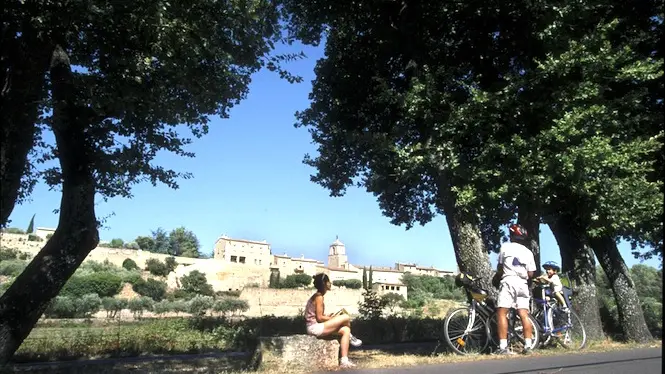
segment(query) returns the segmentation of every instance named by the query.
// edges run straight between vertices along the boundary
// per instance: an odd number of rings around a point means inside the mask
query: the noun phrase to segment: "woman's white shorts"
[[[322,323],[317,323],[309,325],[308,325],[306,329],[308,334],[313,336],[318,337],[323,333],[324,329],[324,324]]]

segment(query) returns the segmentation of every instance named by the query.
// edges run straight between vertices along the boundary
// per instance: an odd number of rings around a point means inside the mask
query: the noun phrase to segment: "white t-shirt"
[[[528,248],[521,244],[513,242],[508,242],[501,245],[498,261],[499,264],[503,266],[503,273],[502,280],[503,280],[509,277],[518,277],[524,280],[528,279],[528,272],[537,271],[533,254]]]
[[[563,285],[558,274],[553,274],[550,278],[549,276],[550,287],[553,292],[562,292],[563,289]]]

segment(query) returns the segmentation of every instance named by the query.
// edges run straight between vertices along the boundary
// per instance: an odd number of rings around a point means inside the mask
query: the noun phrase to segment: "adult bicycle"
[[[580,350],[586,346],[586,334],[584,326],[578,316],[572,309],[572,305],[570,301],[571,290],[564,286],[564,298],[567,304],[568,310],[563,310],[552,296],[548,287],[536,277],[533,281],[536,285],[533,292],[533,300],[532,312],[538,323],[538,327],[541,337],[542,345],[560,345],[566,348]]]
[[[456,285],[464,289],[467,299],[467,306],[450,311],[444,323],[444,339],[446,343],[454,352],[464,355],[468,354],[481,353],[487,350],[491,341],[497,348],[499,344],[496,321],[496,307],[493,299],[489,297],[489,292],[478,285],[476,280],[468,274],[460,273],[455,280]],[[510,309],[508,315],[508,340],[510,345],[519,344],[524,345],[523,330],[521,326],[521,321],[514,309]],[[528,316],[534,326],[532,344],[532,349],[538,347],[539,341],[534,316]]]

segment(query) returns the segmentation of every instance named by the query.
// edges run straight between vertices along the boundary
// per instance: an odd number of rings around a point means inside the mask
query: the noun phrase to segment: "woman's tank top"
[[[306,305],[305,312],[305,316],[306,326],[309,326],[318,323],[316,319],[316,305],[314,300],[318,293],[316,293],[310,297]],[[323,307],[325,311],[325,306],[323,303]]]

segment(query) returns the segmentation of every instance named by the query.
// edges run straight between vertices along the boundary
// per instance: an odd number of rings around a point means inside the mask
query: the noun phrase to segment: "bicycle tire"
[[[499,341],[496,329],[497,323],[497,314],[495,311],[486,322],[487,330],[487,334],[494,346],[499,346]],[[538,349],[540,344],[541,327],[537,320],[531,313],[528,313],[528,318],[532,325],[532,340],[531,349]],[[524,345],[525,339],[522,334],[519,333],[520,330],[515,328],[515,322],[519,322],[521,325],[521,320],[518,314],[514,313],[514,321],[512,325],[512,331],[509,331],[510,341],[508,342],[509,346],[514,344],[516,341]]]
[[[572,327],[572,330],[576,330],[581,333],[582,342],[577,346],[573,346],[573,344],[568,344],[560,341],[559,343],[566,349],[571,349],[580,350],[585,348],[587,340],[585,328],[578,315],[572,310],[570,310],[570,314]],[[565,330],[568,332],[569,329]]]
[[[448,347],[452,349],[453,352],[462,355],[474,354],[484,352],[488,347],[490,339],[487,333],[488,329],[486,320],[477,314],[472,327],[474,327],[474,331],[479,331],[479,341],[477,345],[469,344],[467,339],[472,335],[463,333],[464,332],[468,323],[469,316],[461,316],[460,324],[462,328],[461,330],[455,330],[454,334],[451,333],[450,325],[456,315],[469,312],[469,307],[455,309],[449,313],[444,323],[444,339]]]

